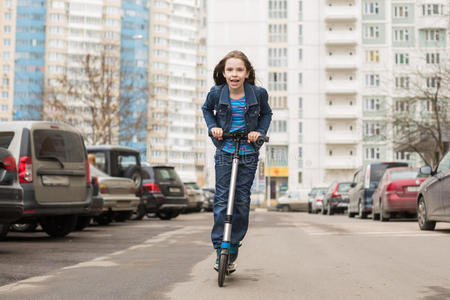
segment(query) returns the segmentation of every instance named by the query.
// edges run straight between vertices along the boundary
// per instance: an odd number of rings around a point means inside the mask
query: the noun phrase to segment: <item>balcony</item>
[[[324,112],[326,120],[327,119],[357,119],[359,116],[358,112],[358,108],[356,106],[340,105],[335,105],[331,106],[326,107]]]
[[[355,169],[359,167],[361,163],[359,162],[357,157],[355,156],[330,156],[332,157],[327,157],[325,160],[325,168],[328,169]]]
[[[339,6],[331,6],[326,7],[325,12],[325,21],[328,22],[335,22],[350,21],[354,22],[357,20],[358,12],[356,7],[352,6],[344,5],[346,6],[343,5]]]
[[[360,140],[360,138],[355,131],[339,131],[333,130],[335,131],[328,131],[325,135],[325,143],[328,144],[336,144],[344,145],[357,144]]]
[[[347,95],[356,94],[357,92],[357,82],[356,80],[352,81],[348,80],[335,80],[333,81],[328,81],[326,84],[326,94],[330,94],[337,95],[335,94],[343,95]]]
[[[356,32],[352,31],[328,31],[325,35],[325,45],[332,46],[357,45],[358,41],[358,36]]]
[[[326,71],[327,70],[353,70],[357,69],[357,58],[354,56],[343,55],[339,55],[337,56],[331,56],[327,57],[325,64]]]

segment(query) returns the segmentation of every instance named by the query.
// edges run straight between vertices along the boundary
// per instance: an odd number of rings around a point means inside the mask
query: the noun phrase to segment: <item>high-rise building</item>
[[[253,63],[259,83],[268,90],[273,111],[273,119],[269,133],[271,141],[260,158],[265,164],[265,176],[271,178],[272,199],[278,193],[288,188],[307,192],[313,186],[328,184],[335,180],[351,180],[354,171],[362,164],[382,160],[395,160],[408,161],[412,165],[419,164],[418,157],[411,153],[395,151],[392,140],[396,138],[388,124],[388,118],[402,109],[402,98],[417,68],[425,72],[449,54],[448,38],[449,22],[447,13],[450,7],[448,0],[423,1],[419,0],[394,1],[376,0],[322,0],[318,1],[284,0],[213,0],[208,2],[208,74],[212,74],[213,67],[228,51],[236,49],[244,51]]]
[[[151,113],[149,117],[148,150],[150,163],[167,163],[175,166],[183,181],[197,181],[200,185],[204,183],[204,150],[206,132],[200,108],[206,93],[206,32],[204,28],[205,10],[206,1],[190,0],[156,0],[151,2],[150,31],[150,101],[149,105]]]

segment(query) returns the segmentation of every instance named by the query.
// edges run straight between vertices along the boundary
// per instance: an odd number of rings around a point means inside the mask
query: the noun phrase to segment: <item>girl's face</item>
[[[223,72],[223,76],[224,76],[228,85],[231,90],[238,91],[242,89],[246,78],[249,76],[249,71],[247,71],[243,60],[236,58],[230,58],[226,60],[225,67]]]

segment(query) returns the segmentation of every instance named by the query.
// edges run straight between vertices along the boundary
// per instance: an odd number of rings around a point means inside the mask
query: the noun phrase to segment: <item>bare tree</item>
[[[450,139],[449,107],[450,93],[450,65],[447,59],[443,62],[439,62],[424,70],[418,70],[409,76],[408,83],[404,85],[405,95],[393,103],[391,123],[394,134],[394,148],[398,151],[405,151],[417,153],[425,163],[434,167],[449,149]]]
[[[119,56],[112,51],[106,51],[106,45],[98,55],[87,54],[79,56],[77,61],[69,62],[63,74],[48,80],[44,95],[44,120],[60,120],[75,126],[81,130],[85,137],[88,144],[115,144],[119,141],[128,142],[135,137],[136,133],[146,129],[146,123],[147,111],[135,108],[146,104],[147,98],[147,87],[142,85],[137,86],[134,80],[130,80],[134,75],[121,71]]]

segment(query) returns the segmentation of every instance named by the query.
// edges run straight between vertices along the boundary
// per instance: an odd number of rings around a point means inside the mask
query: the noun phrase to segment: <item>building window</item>
[[[269,90],[274,91],[286,91],[287,89],[287,72],[269,72]]]
[[[438,29],[426,29],[425,31],[424,29],[425,35],[425,40],[428,41],[439,41],[440,39],[440,30]]]
[[[304,49],[300,48],[298,50],[298,57],[299,61],[302,61],[303,59],[303,50]]]
[[[442,16],[444,13],[444,6],[441,4],[426,4],[422,5],[422,15],[425,16]]]
[[[8,91],[2,91],[2,98],[4,99],[8,99],[9,98],[9,94]]]
[[[287,42],[287,24],[269,24],[269,42],[272,43],[283,43]]]
[[[398,76],[400,77],[395,77],[395,87],[399,89],[400,88],[405,89],[409,89],[409,77],[407,76]]]
[[[365,159],[367,160],[371,160],[380,159],[380,148],[372,147],[370,148],[366,148],[365,151]]]
[[[298,1],[298,19],[301,20],[302,20],[303,12],[303,1]]]
[[[440,62],[440,53],[426,53],[426,63],[429,64],[439,64]]]
[[[380,36],[380,27],[377,25],[369,25],[365,27],[364,34],[364,38],[367,39],[378,39]]]
[[[282,133],[287,132],[287,121],[279,120],[274,120],[271,125],[270,128],[271,131],[275,133]]]
[[[380,10],[380,6],[379,2],[375,2],[374,1],[370,2],[366,2],[364,5],[364,14],[367,15],[378,15]]]
[[[303,158],[303,151],[302,147],[299,147],[298,150],[298,158],[301,159]]]
[[[303,108],[303,99],[304,98],[300,97],[298,98],[299,110],[302,110]]]
[[[301,85],[303,84],[303,78],[302,73],[298,73],[298,84]]]
[[[435,88],[439,87],[440,83],[440,80],[442,80],[438,77],[427,77],[426,80],[426,84],[428,88]]]
[[[397,100],[395,104],[395,108],[396,112],[408,112],[409,110],[409,102],[405,100]]]
[[[286,109],[287,107],[287,96],[270,96],[269,99],[269,103],[272,108],[277,109]]]
[[[5,14],[4,12],[4,19],[5,21],[9,21],[13,18],[11,18],[11,13],[6,12]]]
[[[409,54],[407,53],[396,53],[395,56],[395,64],[398,65],[409,65]]]
[[[298,183],[301,184],[302,182],[302,172],[298,172]]]
[[[10,33],[11,31],[11,26],[7,25],[5,25],[4,28],[4,32],[6,33]]]
[[[287,48],[269,48],[268,50],[269,62],[269,66],[274,67],[283,66],[287,66]]]
[[[381,125],[377,122],[366,122],[364,126],[364,135],[368,137],[375,136],[380,136],[381,132]]]
[[[380,61],[379,50],[366,50],[365,53],[365,59],[366,63],[379,63]]]
[[[2,105],[2,112],[7,112],[8,110],[8,105]]]
[[[365,111],[371,111],[373,112],[380,111],[381,107],[381,102],[380,98],[376,98],[375,97],[371,98],[366,98],[364,103],[364,107]]]
[[[303,28],[301,24],[299,24],[298,27],[298,40],[299,44],[302,44],[303,38]]]
[[[303,130],[303,123],[301,122],[298,123],[299,125],[298,129],[299,127],[299,134],[302,134]]]
[[[380,78],[379,74],[366,74],[365,77],[365,86],[368,87],[379,87],[380,85]]]
[[[405,5],[402,5],[398,6],[394,6],[394,17],[395,19],[408,18],[409,16],[409,7]]]
[[[396,42],[400,42],[409,41],[410,36],[409,31],[409,29],[394,29],[394,41]]]
[[[287,18],[287,0],[269,0],[269,18],[275,19],[286,18]]]
[[[405,161],[409,161],[411,158],[411,154],[409,152],[405,152],[401,151],[403,152],[396,152],[395,158],[396,160]]]

